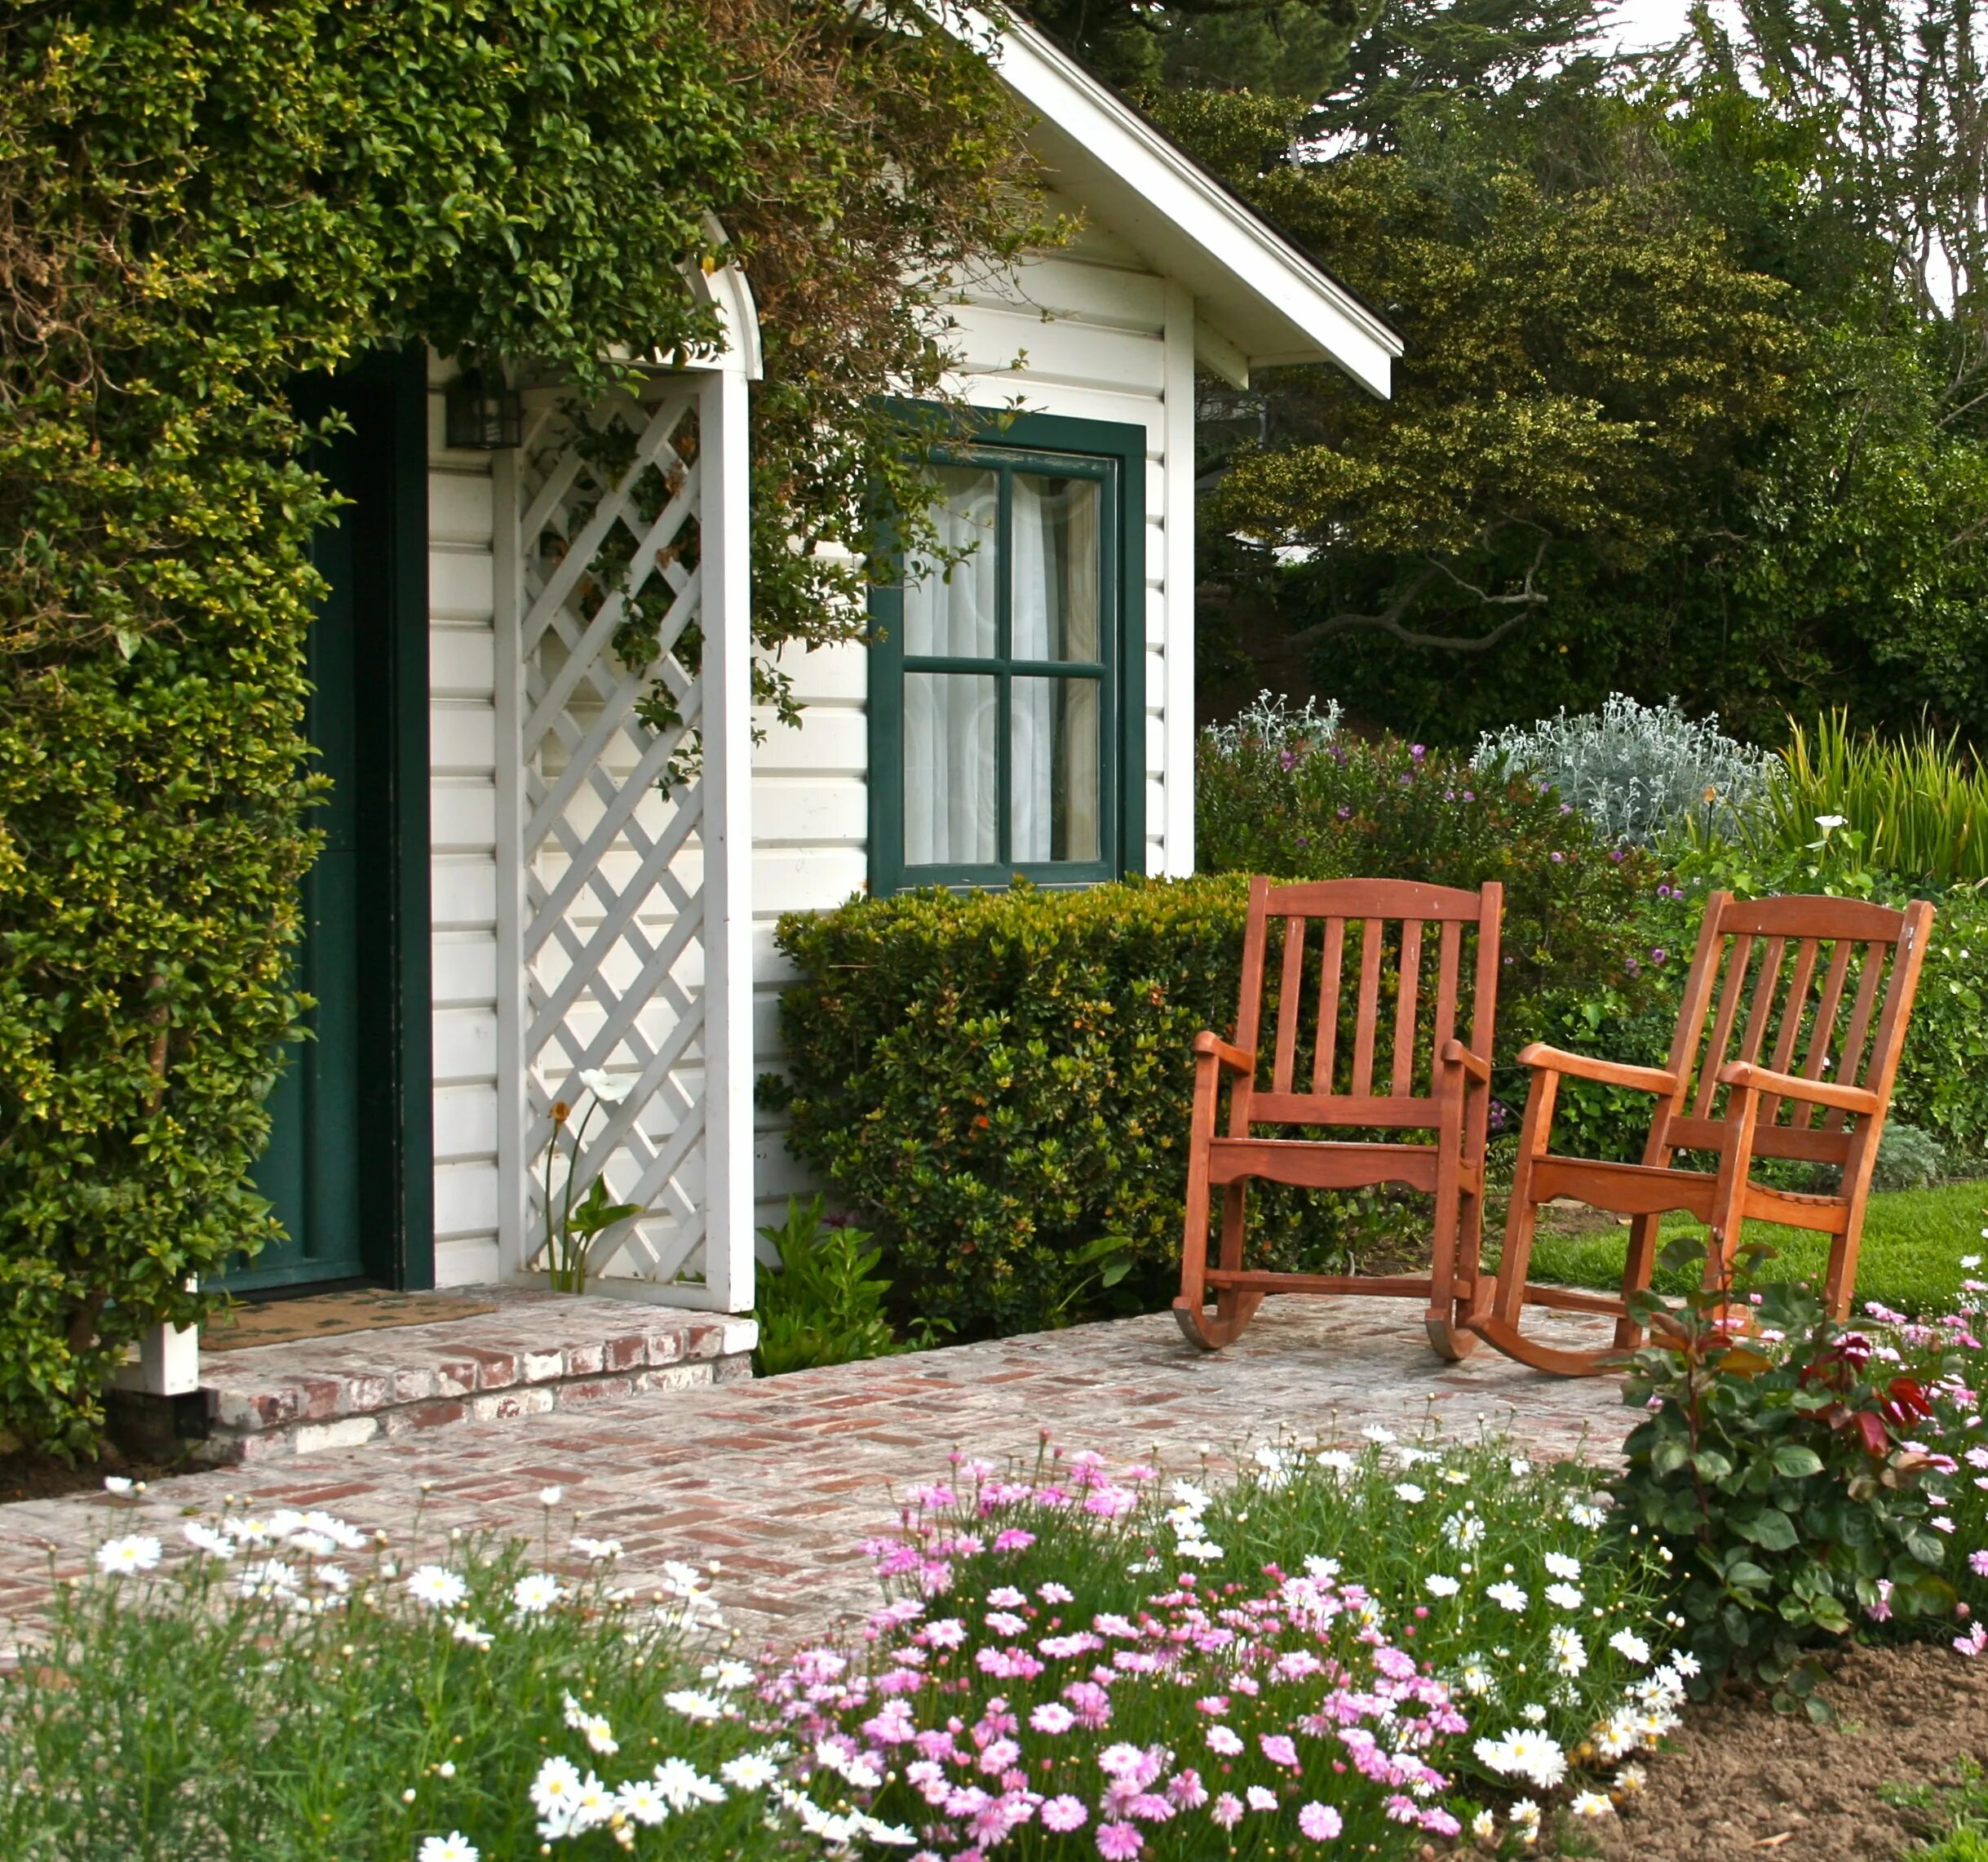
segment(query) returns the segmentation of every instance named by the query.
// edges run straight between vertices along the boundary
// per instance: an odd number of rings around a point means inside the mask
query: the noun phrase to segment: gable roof
[[[998,25],[970,7],[947,11],[986,52],[997,73],[1039,119],[1030,140],[1057,179],[1160,273],[1180,280],[1196,296],[1198,317],[1248,365],[1330,361],[1379,397],[1389,392],[1392,360],[1403,352],[1403,339],[1378,314],[1203,170],[1155,126],[1034,28],[1010,13]]]

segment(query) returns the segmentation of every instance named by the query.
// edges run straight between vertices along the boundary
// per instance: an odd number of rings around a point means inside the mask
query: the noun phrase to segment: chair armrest
[[[1257,1059],[1254,1053],[1241,1049],[1223,1040],[1211,1032],[1204,1031],[1195,1036],[1193,1052],[1198,1056],[1213,1056],[1224,1067],[1244,1075],[1254,1075]]]
[[[1561,1050],[1543,1043],[1534,1043],[1521,1050],[1516,1057],[1521,1065],[1658,1095],[1673,1093],[1678,1085],[1677,1076],[1666,1070],[1610,1062]]]
[[[1786,1097],[1872,1116],[1880,1109],[1877,1094],[1866,1089],[1787,1074],[1739,1061],[1723,1066],[1718,1075],[1720,1083],[1740,1088]]]
[[[1446,1064],[1461,1066],[1473,1077],[1488,1085],[1493,1073],[1489,1062],[1467,1048],[1460,1040],[1453,1038],[1446,1041],[1440,1051],[1439,1058]]]

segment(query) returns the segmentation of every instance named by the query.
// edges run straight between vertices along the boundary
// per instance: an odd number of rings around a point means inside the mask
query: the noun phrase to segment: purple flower
[[[1315,1802],[1306,1803],[1300,1811],[1298,1821],[1301,1833],[1313,1842],[1322,1842],[1337,1838],[1344,1829],[1341,1816],[1335,1808]]]
[[[1096,1833],[1096,1845],[1099,1853],[1108,1862],[1129,1862],[1139,1855],[1144,1846],[1143,1836],[1137,1828],[1130,1823],[1113,1822],[1101,1824]]]
[[[1492,1131],[1501,1132],[1505,1128],[1509,1120],[1509,1111],[1502,1101],[1494,1098],[1490,1101],[1488,1109],[1488,1125]]]
[[[1349,818],[1353,812],[1350,806],[1343,805],[1336,810],[1337,818],[1343,820]]]
[[[1563,863],[1565,857],[1563,853],[1556,850],[1552,853],[1551,859],[1553,863]]]
[[[1286,772],[1294,768],[1298,759],[1293,752],[1287,749],[1279,752],[1277,761],[1281,769]]]
[[[1649,954],[1651,961],[1660,965],[1667,960],[1667,953],[1664,947],[1652,947]]]
[[[1625,850],[1619,848],[1610,849],[1609,857],[1612,862],[1620,864],[1626,857]]]
[[[1410,752],[1412,759],[1419,762],[1423,759],[1426,752],[1426,747],[1419,743],[1414,743],[1410,746]]]
[[[1468,803],[1474,802],[1476,799],[1474,791],[1465,790],[1463,793],[1463,800]]]

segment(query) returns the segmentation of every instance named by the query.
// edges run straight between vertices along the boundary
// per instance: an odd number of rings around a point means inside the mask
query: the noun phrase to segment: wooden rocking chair
[[[1866,1201],[1934,910],[1922,900],[1902,911],[1826,896],[1747,901],[1717,891],[1709,896],[1666,1068],[1627,1066],[1533,1044],[1517,1057],[1533,1069],[1499,1274],[1482,1279],[1469,1328],[1505,1354],[1543,1371],[1569,1376],[1595,1374],[1642,1343],[1645,1332],[1629,1318],[1628,1294],[1648,1288],[1663,1214],[1685,1212],[1711,1230],[1707,1283],[1717,1284],[1739,1248],[1743,1220],[1754,1217],[1831,1235],[1824,1297],[1838,1319],[1849,1314]],[[1529,1284],[1538,1205],[1561,1196],[1632,1217],[1621,1297]],[[1563,1159],[1547,1150],[1558,1082],[1565,1075],[1653,1093],[1658,1102],[1641,1164]],[[1615,1317],[1614,1349],[1584,1351],[1551,1347],[1519,1329],[1525,1305]],[[1793,1159],[1840,1167],[1836,1194],[1796,1194],[1751,1181],[1755,1158]],[[1679,1151],[1711,1154],[1715,1170],[1675,1168]]]
[[[1270,1291],[1425,1298],[1428,1338],[1441,1356],[1461,1359],[1477,1342],[1462,1323],[1476,1290],[1503,889],[1491,883],[1479,893],[1404,881],[1361,879],[1275,886],[1260,876],[1252,880],[1234,1044],[1207,1031],[1197,1035],[1181,1292],[1174,1310],[1189,1341],[1213,1350],[1235,1340]],[[1432,1195],[1436,1204],[1429,1274],[1372,1277],[1246,1270],[1243,1261],[1247,1186],[1252,1179],[1315,1189],[1345,1189],[1394,1182]],[[1275,921],[1282,921],[1282,955],[1275,995],[1276,1033],[1267,1088],[1258,1086],[1258,1035],[1264,1007],[1267,949]],[[1434,1142],[1336,1142],[1252,1135],[1259,1126],[1432,1133]],[[1455,1038],[1465,933],[1476,933],[1468,1043]],[[1357,944],[1358,991],[1348,1043],[1340,1038],[1348,926]],[[1374,1087],[1384,969],[1393,1002],[1387,1042],[1388,1091]],[[1219,1261],[1207,1264],[1211,1191],[1223,1190]],[[1307,931],[1322,920],[1317,963],[1308,975]],[[1225,1080],[1230,1090],[1227,1136],[1217,1136],[1220,1094]],[[1308,1084],[1293,1086],[1303,1049],[1308,1050]]]

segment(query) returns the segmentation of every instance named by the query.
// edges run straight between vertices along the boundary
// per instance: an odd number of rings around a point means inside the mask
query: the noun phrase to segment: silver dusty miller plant
[[[1773,757],[1720,733],[1716,713],[1699,720],[1686,716],[1674,697],[1660,707],[1645,706],[1626,694],[1609,696],[1600,712],[1543,719],[1527,727],[1512,726],[1481,738],[1473,759],[1479,766],[1523,773],[1552,787],[1611,839],[1647,847],[1680,830],[1727,839],[1738,837],[1769,781]]]
[[[1207,747],[1232,760],[1246,746],[1273,753],[1289,752],[1300,756],[1327,745],[1339,733],[1344,709],[1336,699],[1326,701],[1323,711],[1317,709],[1315,699],[1308,696],[1302,707],[1293,708],[1284,694],[1273,694],[1267,687],[1228,725],[1206,726],[1202,735]]]

